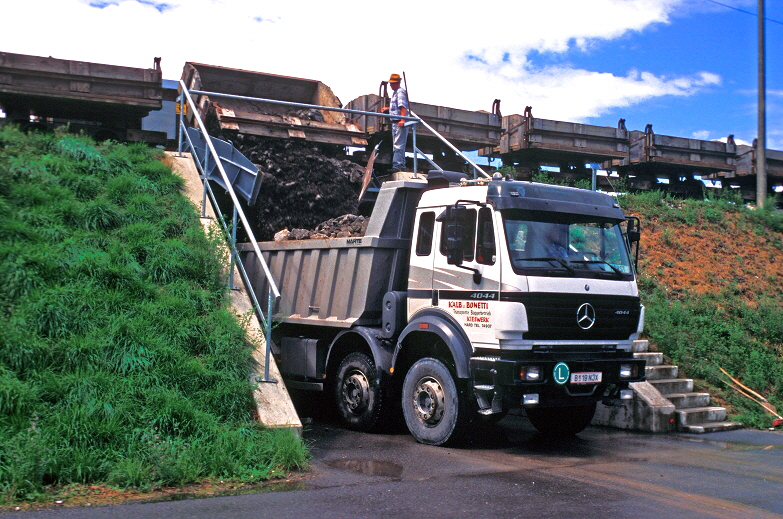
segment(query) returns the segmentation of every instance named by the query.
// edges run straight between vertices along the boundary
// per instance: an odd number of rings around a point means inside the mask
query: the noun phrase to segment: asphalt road
[[[276,487],[283,492],[111,507],[47,510],[9,514],[17,517],[106,519],[145,518],[273,518],[277,519],[396,518],[511,518],[515,517],[554,518],[783,518],[783,433],[747,430],[701,435],[670,434],[654,435],[591,427],[571,439],[551,440],[535,432],[524,417],[508,416],[493,430],[487,430],[462,448],[429,447],[417,443],[403,431],[380,434],[364,434],[344,430],[327,420],[320,419],[309,425],[305,434],[314,456],[311,473],[302,481]]]

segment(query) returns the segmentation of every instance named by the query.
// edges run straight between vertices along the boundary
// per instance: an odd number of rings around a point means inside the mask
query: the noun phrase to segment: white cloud
[[[520,113],[531,104],[537,117],[582,121],[618,107],[625,107],[664,95],[688,96],[720,83],[722,78],[709,72],[696,72],[687,76],[665,77],[642,70],[631,70],[624,76],[568,65],[536,67],[532,53],[562,53],[575,48],[589,53],[591,46],[666,22],[678,6],[689,0],[520,0],[508,1],[490,0],[468,10],[457,8],[451,2],[402,0],[395,3],[396,18],[386,3],[358,3],[346,0],[285,2],[269,0],[29,0],[4,5],[4,19],[34,21],[36,37],[30,37],[28,23],[7,24],[0,33],[0,48],[4,51],[138,67],[151,67],[153,57],[160,55],[165,78],[178,79],[185,60],[320,80],[330,86],[344,103],[361,95],[377,92],[379,83],[392,72],[406,72],[412,100],[473,110],[490,110],[494,98],[501,98],[503,113]],[[67,19],[68,31],[62,29]]]
[[[697,131],[692,133],[692,138],[701,140],[705,140],[709,139],[710,133],[710,131],[706,130],[700,130],[702,131]]]

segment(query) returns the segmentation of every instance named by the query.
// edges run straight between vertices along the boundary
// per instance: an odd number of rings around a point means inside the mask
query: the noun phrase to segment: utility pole
[[[758,0],[758,133],[756,151],[756,163],[757,191],[756,202],[759,209],[763,208],[767,191],[766,158],[766,132],[765,101],[766,97],[765,74],[765,19],[764,0]]]

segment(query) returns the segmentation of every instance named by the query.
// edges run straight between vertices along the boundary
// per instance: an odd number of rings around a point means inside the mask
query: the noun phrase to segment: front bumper
[[[611,402],[619,398],[621,390],[628,389],[630,383],[645,381],[645,360],[619,357],[592,359],[578,358],[553,358],[547,354],[546,358],[520,359],[509,360],[492,357],[475,357],[471,359],[471,370],[473,386],[482,414],[491,414],[519,407],[557,407],[590,405],[599,401]],[[575,373],[600,373],[600,383],[574,383],[569,375]],[[522,375],[532,367],[538,367],[539,380],[525,380]],[[631,376],[621,376],[621,366],[632,367]],[[554,372],[558,365],[558,373]]]

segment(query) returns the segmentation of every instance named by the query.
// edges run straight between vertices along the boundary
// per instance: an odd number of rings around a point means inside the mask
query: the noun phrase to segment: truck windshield
[[[511,264],[515,272],[520,275],[559,276],[629,280],[633,278],[633,271],[619,222],[615,221],[584,221],[584,217],[557,214],[557,220],[550,215],[518,211],[504,211],[503,215],[506,240]]]

